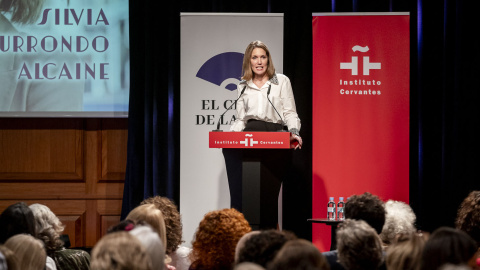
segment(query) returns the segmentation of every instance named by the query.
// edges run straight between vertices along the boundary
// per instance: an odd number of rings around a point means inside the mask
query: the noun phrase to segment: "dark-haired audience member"
[[[251,228],[247,220],[245,219],[243,214],[232,208],[208,212],[201,221],[196,231],[192,244],[192,251],[190,255],[192,263],[189,269],[196,270],[229,270],[233,268],[235,248],[240,238],[246,233],[250,232]]]
[[[162,212],[164,219],[166,231],[166,253],[171,259],[170,265],[174,266],[178,270],[188,270],[191,263],[189,257],[191,250],[191,248],[182,245],[182,225],[181,216],[175,203],[167,197],[155,196],[154,197],[148,198],[141,202],[141,205],[146,204],[153,204]]]
[[[238,260],[241,249],[243,249],[244,246],[246,241],[252,236],[261,232],[262,231],[257,230],[255,231],[251,231],[245,234],[241,237],[237,243],[235,250],[235,254],[234,259],[235,263],[238,263]]]
[[[326,270],[330,269],[327,260],[314,245],[310,242],[306,240],[302,239],[297,239],[295,240],[291,240],[284,244],[271,263],[269,264],[267,269],[272,270],[322,270],[322,269]]]
[[[280,231],[271,229],[270,230],[260,231],[259,233],[251,235],[244,243],[239,252],[237,263],[248,262],[255,263],[265,268],[267,267],[267,264],[275,258],[275,256],[287,241],[296,239],[296,236],[292,233],[284,231]]]
[[[410,234],[415,233],[416,229],[415,226],[416,216],[412,209],[409,205],[405,203],[400,201],[388,200],[385,204],[385,212],[386,210],[385,222],[382,231],[379,235],[382,241],[385,246],[389,246],[395,242],[398,235],[403,234]]]
[[[345,269],[354,270],[370,270],[379,269],[384,260],[383,255],[383,250],[381,241],[376,231],[369,225],[365,221],[361,220],[346,219],[339,227],[337,231],[337,241],[338,259]]]
[[[15,235],[22,234],[27,234],[32,236],[35,238],[37,237],[35,219],[33,213],[26,203],[22,202],[18,202],[11,205],[4,210],[0,216],[0,244],[4,243],[11,237]],[[46,262],[45,267],[46,265],[47,270],[56,270],[56,266],[54,261],[51,257],[47,256]]]
[[[428,238],[428,235],[424,233],[410,233],[398,235],[396,241],[390,245],[387,251],[386,262],[386,268],[389,270],[419,270],[420,268],[423,249]]]
[[[374,228],[378,235],[381,233],[385,223],[386,213],[384,203],[379,197],[368,192],[363,193],[365,194],[351,196],[345,204],[344,212],[346,220],[347,219],[364,220],[367,224]]]
[[[345,218],[347,219],[362,220],[364,221],[373,228],[374,228],[377,233],[380,234],[382,230],[385,223],[386,214],[385,212],[384,203],[379,197],[368,192],[363,193],[365,194],[351,196],[345,204],[344,210]],[[332,251],[324,252],[322,254],[326,257],[331,269],[334,270],[344,270],[345,268],[339,263],[337,250]],[[337,248],[338,246],[338,237],[337,239]]]
[[[7,207],[0,215],[0,244],[6,243],[7,239],[14,235],[21,234],[28,234],[36,237],[35,220],[34,216],[30,208],[23,202],[18,202]]]
[[[128,232],[122,231],[108,233],[99,240],[92,250],[91,261],[91,270],[98,270],[127,269],[132,270],[152,270],[152,263],[149,255],[145,248],[139,240]]]
[[[473,270],[476,266],[475,254],[477,250],[477,246],[476,243],[469,235],[462,231],[457,229],[446,227],[440,227],[432,233],[425,245],[422,256],[421,270],[436,270],[441,266],[448,263],[457,265],[464,264],[468,264]]]
[[[56,268],[60,270],[67,269],[75,269],[79,270],[86,269],[90,269],[90,254],[85,251],[77,249],[65,249],[63,241],[59,238],[63,232],[65,227],[54,213],[47,206],[40,204],[33,204],[29,206],[35,218],[36,224],[37,237],[44,243],[48,256],[54,259]]]
[[[457,216],[455,224],[457,229],[461,230],[465,232],[476,241],[478,249],[476,255],[477,269],[480,269],[480,191],[472,191],[463,201],[458,209]]]
[[[42,242],[30,235],[24,234],[18,234],[11,237],[5,242],[5,246],[12,251],[15,255],[17,259],[18,263],[18,269],[24,270],[41,270],[45,269],[46,265],[46,260],[47,256]]]

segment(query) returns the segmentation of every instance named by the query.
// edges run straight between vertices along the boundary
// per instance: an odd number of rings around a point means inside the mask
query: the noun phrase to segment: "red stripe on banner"
[[[361,194],[367,191],[378,196],[385,201],[389,199],[409,202],[409,41],[409,15],[341,15],[339,16],[314,16],[312,20],[313,32],[313,141],[312,218],[326,218],[328,197],[334,197],[337,203],[340,196],[347,198],[354,194]],[[330,227],[323,224],[312,224],[313,243],[323,252],[330,249]]]

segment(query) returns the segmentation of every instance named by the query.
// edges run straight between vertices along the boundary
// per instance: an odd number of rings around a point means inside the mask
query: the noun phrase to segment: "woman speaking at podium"
[[[236,120],[231,127],[230,131],[283,131],[288,130],[291,134],[291,143],[295,149],[302,147],[302,140],[299,134],[301,123],[296,110],[294,98],[290,80],[285,75],[276,73],[270,52],[265,44],[260,41],[253,41],[247,47],[244,55],[242,71],[243,75],[238,87],[238,100],[236,105],[237,113]],[[223,149],[227,172],[231,201],[231,207],[235,208],[243,213],[253,229],[276,229],[280,224],[278,218],[278,196],[282,182],[288,177],[291,160],[291,151],[283,149]]]
[[[294,149],[301,148],[302,144],[302,140],[299,134],[301,123],[296,110],[294,97],[291,84],[289,78],[285,75],[276,73],[270,52],[267,47],[263,42],[257,40],[250,43],[247,47],[244,56],[242,69],[243,77],[237,88],[239,98],[236,105],[237,113],[235,122],[231,127],[231,131],[280,131],[285,129],[285,126],[292,135],[291,140],[298,142]]]

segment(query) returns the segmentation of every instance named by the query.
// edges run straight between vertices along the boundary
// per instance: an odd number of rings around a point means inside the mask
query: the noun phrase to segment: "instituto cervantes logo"
[[[240,145],[241,144],[245,145],[245,147],[252,147],[257,144],[258,144],[258,141],[256,141],[252,138],[253,136],[253,134],[245,134],[245,137],[251,137],[249,138],[245,138],[245,140],[244,141],[240,141]]]
[[[339,92],[342,95],[355,95],[362,96],[381,95],[380,84],[381,86],[381,81],[377,80],[373,77],[369,77],[374,73],[375,70],[381,70],[381,62],[372,62],[369,55],[365,55],[361,57],[362,67],[362,75],[359,75],[359,69],[360,65],[358,56],[351,56],[351,62],[340,62],[340,70],[350,70],[350,76],[360,76],[358,78],[354,77],[354,79],[340,79],[340,86],[345,88],[341,88]],[[367,53],[370,50],[368,46],[363,47],[356,44],[352,49],[354,53],[355,52]],[[345,89],[347,87],[350,89]]]

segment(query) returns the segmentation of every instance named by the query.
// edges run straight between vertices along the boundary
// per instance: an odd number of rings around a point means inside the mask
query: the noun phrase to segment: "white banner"
[[[208,133],[215,129],[221,116],[237,97],[236,86],[240,80],[243,57],[246,47],[251,41],[260,40],[267,45],[272,55],[277,73],[283,73],[283,14],[258,14],[210,13],[206,14],[198,13],[181,13],[181,20],[181,127],[180,190],[180,210],[182,215],[184,244],[190,247],[196,228],[206,212],[230,207],[230,197],[224,159],[221,149],[210,149],[208,143]],[[235,107],[225,114],[219,128],[227,132],[235,116]]]

